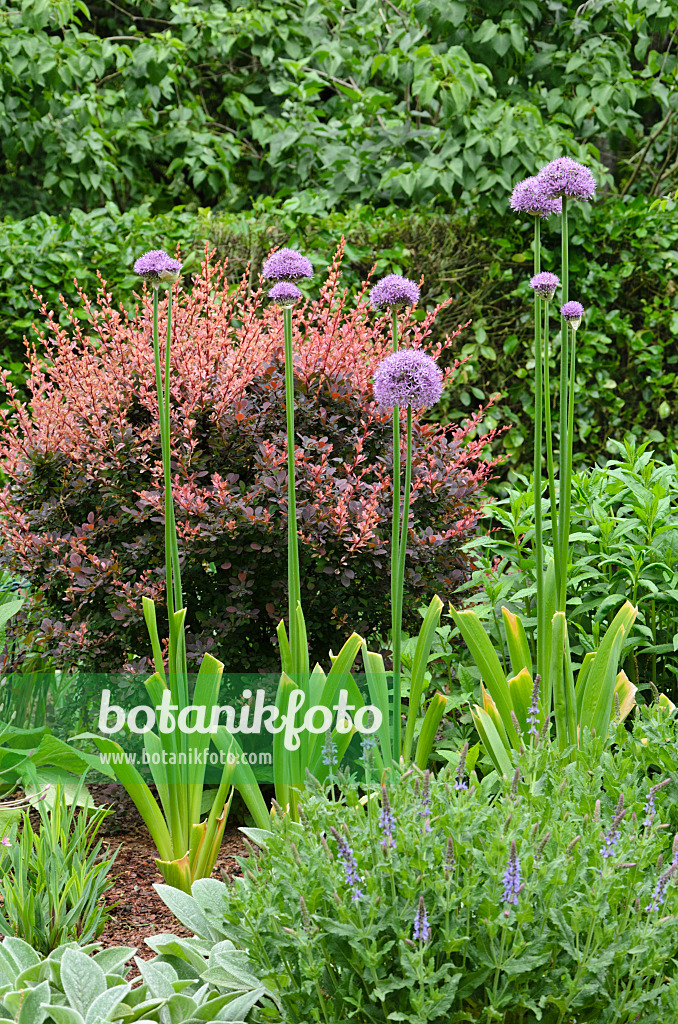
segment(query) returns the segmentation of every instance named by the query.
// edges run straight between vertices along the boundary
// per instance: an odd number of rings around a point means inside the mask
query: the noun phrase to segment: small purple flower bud
[[[288,281],[279,281],[268,291],[268,297],[273,300],[281,307],[292,307],[299,299],[303,298],[303,294],[297,286]]]
[[[549,301],[553,298],[556,290],[560,284],[560,279],[554,274],[547,272],[542,272],[530,278],[530,287],[535,291],[536,295]]]
[[[171,257],[162,250],[152,250],[139,257],[134,264],[134,272],[155,287],[172,285],[178,281],[182,266],[181,262]]]
[[[399,275],[390,274],[378,282],[370,291],[370,301],[373,308],[378,309],[389,307],[408,305],[412,306],[416,305],[419,299],[419,288],[415,282]]]
[[[377,368],[373,380],[373,395],[380,405],[389,408],[397,406],[411,406],[417,408],[427,408],[436,404],[441,396],[443,388],[443,375],[435,360],[419,349],[403,349],[386,357]]]
[[[453,870],[455,865],[454,844],[453,838],[449,836],[447,843],[445,861],[445,867],[444,876],[447,881]]]
[[[266,260],[262,268],[262,276],[268,280],[289,282],[312,277],[313,271],[310,260],[297,251],[286,247],[278,250],[270,255]]]
[[[646,909],[648,913],[658,910],[659,906],[662,905],[665,899],[669,880],[675,875],[678,870],[678,864],[672,863],[669,867],[658,879],[652,895],[651,902]]]
[[[567,322],[572,330],[576,331],[580,325],[584,312],[584,308],[581,303],[574,301],[570,301],[561,306],[560,313]]]

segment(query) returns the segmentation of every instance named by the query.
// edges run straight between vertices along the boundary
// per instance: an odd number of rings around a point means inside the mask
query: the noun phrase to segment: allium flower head
[[[153,250],[142,255],[134,262],[134,272],[156,287],[160,285],[168,286],[175,283],[179,279],[182,263],[178,260],[174,259],[162,250]]]
[[[298,287],[289,281],[279,281],[268,291],[268,297],[276,302],[279,306],[284,307],[292,306],[304,296]]]
[[[314,276],[311,261],[296,250],[284,247],[278,250],[270,255],[263,264],[262,275],[266,280],[283,281],[294,281]]]
[[[373,308],[377,309],[396,306],[408,305],[415,306],[419,299],[419,287],[415,282],[399,275],[390,274],[379,281],[370,291],[370,301]]]
[[[390,408],[397,406],[429,407],[437,403],[442,393],[443,385],[443,377],[442,372],[434,360],[419,349],[403,349],[387,356],[379,365],[373,379],[373,395],[381,405]]]
[[[510,206],[514,211],[545,218],[552,214],[560,214],[562,210],[562,202],[560,198],[553,199],[545,196],[543,188],[536,177],[528,177],[516,185],[509,201]]]
[[[582,164],[569,157],[563,157],[552,161],[540,170],[537,176],[537,182],[545,199],[555,199],[559,197],[566,197],[589,202],[594,196],[596,188],[596,182],[590,170]]]
[[[560,313],[567,322],[572,330],[576,331],[580,325],[584,312],[584,308],[581,303],[574,301],[570,301],[561,306]]]
[[[530,278],[530,286],[538,296],[549,301],[553,298],[556,290],[560,284],[560,280],[557,275],[547,272],[542,272]]]

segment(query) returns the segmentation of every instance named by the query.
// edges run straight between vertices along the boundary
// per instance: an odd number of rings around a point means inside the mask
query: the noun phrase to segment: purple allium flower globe
[[[290,282],[314,276],[311,263],[307,258],[297,251],[289,248],[281,248],[269,256],[264,263],[262,270],[262,276],[268,280]]]
[[[537,182],[545,199],[555,199],[561,197],[566,197],[584,201],[591,201],[595,195],[596,181],[591,172],[586,166],[569,157],[563,157],[552,161],[540,170],[537,176]]]
[[[155,287],[161,285],[168,286],[177,282],[180,275],[182,264],[179,260],[174,259],[162,250],[152,250],[139,257],[134,264],[134,272],[139,275]]]
[[[580,325],[584,312],[584,308],[581,303],[574,301],[570,301],[561,306],[560,313],[567,322],[572,330],[576,331]]]
[[[427,408],[436,404],[440,399],[443,388],[443,375],[435,360],[418,349],[403,349],[386,357],[377,368],[373,380],[373,393],[380,405],[389,408],[397,406],[411,406],[415,408]]]
[[[399,275],[391,274],[379,281],[370,291],[370,301],[373,308],[378,309],[389,307],[407,305],[415,306],[419,299],[419,287],[415,282]]]
[[[273,300],[281,307],[291,307],[303,297],[303,294],[297,286],[288,281],[279,281],[268,291],[268,297]]]
[[[514,189],[509,201],[510,208],[515,211],[545,218],[552,214],[560,214],[562,210],[562,202],[560,198],[552,199],[545,196],[541,185],[536,176],[527,178],[517,184]]]
[[[530,286],[538,296],[549,301],[553,298],[556,290],[560,284],[560,280],[557,275],[547,272],[542,272],[530,278]]]

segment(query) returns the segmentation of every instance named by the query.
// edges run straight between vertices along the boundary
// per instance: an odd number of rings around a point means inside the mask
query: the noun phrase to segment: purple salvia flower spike
[[[426,834],[431,832],[430,819],[430,809],[431,805],[430,790],[430,770],[427,769],[424,773],[421,804],[420,816],[425,818],[423,830]]]
[[[346,884],[353,888],[352,900],[356,901],[363,896],[360,886],[362,880],[359,875],[357,863],[352,850],[349,844],[340,834],[335,827],[331,826],[330,830],[337,843],[339,854],[344,864],[344,868],[346,876]]]
[[[527,714],[526,720],[530,727],[528,731],[530,735],[533,735],[537,740],[539,737],[539,732],[537,727],[539,722],[539,699],[541,676],[537,673],[535,676],[531,701]]]
[[[516,841],[512,839],[507,867],[503,878],[504,890],[501,897],[502,902],[507,903],[518,904],[518,895],[522,888],[520,864],[517,854]]]
[[[468,784],[465,778],[466,772],[466,759],[469,745],[467,741],[463,747],[461,752],[454,785],[454,789],[458,791],[468,790]]]
[[[383,838],[381,844],[383,850],[385,851],[389,848],[395,848],[396,845],[394,837],[395,825],[395,819],[392,810],[386,786],[383,783],[381,788],[382,796],[382,808],[378,819],[378,823],[383,833]]]
[[[614,848],[620,836],[621,830],[621,823],[626,814],[624,806],[624,795],[621,793],[619,800],[610,828],[603,840],[603,845],[599,850],[604,859],[612,857],[614,853]]]
[[[421,894],[419,901],[417,910],[415,916],[414,922],[413,939],[422,942],[426,942],[430,938],[431,932],[427,916],[424,898]]]

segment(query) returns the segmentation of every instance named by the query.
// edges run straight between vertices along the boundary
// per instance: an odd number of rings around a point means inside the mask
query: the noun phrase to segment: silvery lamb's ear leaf
[[[156,998],[169,999],[175,994],[174,984],[178,979],[177,974],[169,964],[154,961],[148,962],[136,957],[135,960],[150,995]]]
[[[134,956],[137,951],[137,947],[112,947],[100,951],[94,954],[92,958],[103,970],[105,975],[114,974],[120,974],[125,964]]]
[[[232,1001],[222,1008],[214,1019],[216,1021],[230,1022],[233,1024],[246,1018],[250,1010],[259,1000],[265,994],[265,989],[261,986],[251,992],[236,996]]]
[[[189,977],[186,973],[177,969],[177,963],[182,962],[184,968],[188,967],[199,976],[206,966],[204,953],[201,947],[207,946],[205,953],[209,954],[209,945],[201,940],[194,940],[177,937],[173,935],[163,934],[153,936],[146,939],[146,944],[166,962],[170,962],[180,977]]]
[[[192,885],[192,895],[199,908],[205,914],[213,933],[209,938],[225,937],[225,930],[223,926],[223,910],[228,898],[228,889],[224,883],[212,878],[197,879]]]
[[[43,1024],[49,1012],[42,1006],[50,1001],[50,988],[48,982],[44,982],[32,989],[22,991],[20,995],[22,1000],[20,1010],[16,1019],[17,1024]]]
[[[90,1006],[85,1018],[85,1024],[99,1024],[112,1018],[113,1012],[123,1000],[125,996],[130,990],[129,983],[121,986],[117,985],[109,989],[97,996]]]
[[[22,939],[14,937],[6,937],[3,942],[2,946],[12,959],[20,972],[41,963],[41,959],[37,952],[27,943]]]
[[[160,883],[155,883],[154,888],[162,900],[180,922],[201,938],[207,939],[212,937],[209,924],[193,897],[182,891],[166,884]]]
[[[83,1018],[78,1011],[70,1007],[62,1006],[50,1006],[49,1010],[50,1020],[52,1020],[57,1024],[84,1024]]]
[[[64,953],[61,966],[61,980],[62,986],[71,1007],[76,1009],[85,1017],[89,1008],[97,997],[107,990],[107,985],[104,973],[99,965],[94,962],[91,958],[73,949],[67,949]]]

